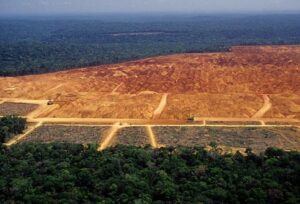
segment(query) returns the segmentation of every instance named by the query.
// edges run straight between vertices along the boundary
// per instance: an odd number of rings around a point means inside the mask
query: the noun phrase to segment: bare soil
[[[241,46],[233,47],[231,52],[225,53],[181,54],[151,58],[119,64],[98,66],[71,70],[47,74],[16,77],[0,77],[0,98],[17,98],[46,100],[52,99],[60,106],[51,112],[46,113],[39,117],[108,118],[126,118],[151,119],[155,110],[160,103],[162,94],[168,94],[168,101],[159,119],[185,119],[190,116],[201,117],[237,117],[250,118],[262,108],[264,104],[263,95],[268,95],[273,106],[260,116],[268,118],[300,118],[300,46]],[[12,90],[7,87],[14,87]]]
[[[209,125],[261,125],[261,122],[251,121],[206,121],[206,124]]]

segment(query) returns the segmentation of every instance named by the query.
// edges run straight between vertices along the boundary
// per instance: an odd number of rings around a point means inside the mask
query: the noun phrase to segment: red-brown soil
[[[251,118],[264,104],[263,95],[267,95],[272,103],[272,107],[263,117],[294,118],[300,119],[300,46],[248,46],[246,47],[234,47],[231,52],[223,53],[195,54],[182,54],[152,58],[119,64],[77,69],[47,74],[17,77],[0,77],[0,98],[49,99],[54,99],[55,103],[59,104],[59,108],[39,117],[126,118],[140,118],[151,119],[155,110],[159,105],[164,94],[168,94],[167,103],[160,115],[160,119],[185,119],[190,116],[205,117],[240,117]]]

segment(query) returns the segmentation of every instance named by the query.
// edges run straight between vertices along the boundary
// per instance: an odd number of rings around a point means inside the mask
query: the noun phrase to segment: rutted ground
[[[182,54],[152,58],[120,64],[78,69],[34,76],[10,77],[0,77],[0,98],[18,98],[46,100],[53,99],[57,106],[53,111],[42,113],[40,117],[101,118],[126,118],[151,119],[161,99],[162,94],[168,93],[167,103],[160,115],[160,119],[179,119],[183,120],[190,116],[203,117],[232,117],[251,118],[262,106],[262,95],[267,94],[271,101],[273,107],[264,113],[262,117],[275,118],[300,118],[300,46],[251,46],[247,47],[233,47],[232,52],[224,53],[196,54]]]
[[[20,138],[19,141],[22,142],[37,142],[41,143],[60,142],[64,142],[84,144],[97,144],[102,138],[103,132],[109,128],[104,126],[103,127],[76,126],[53,125],[42,125],[44,126],[39,125],[38,127],[34,127],[36,128],[28,134],[27,132],[27,137]]]

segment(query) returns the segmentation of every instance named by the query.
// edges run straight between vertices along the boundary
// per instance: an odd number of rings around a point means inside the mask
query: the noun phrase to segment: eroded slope
[[[273,106],[263,117],[300,118],[300,46],[274,46],[254,47],[232,47],[232,52],[224,53],[194,54],[184,54],[159,57],[120,64],[78,69],[48,74],[29,76],[0,78],[0,98],[52,99],[61,106],[52,112],[39,117],[87,117],[110,118],[152,118],[162,99],[167,93],[167,102],[159,117],[163,119],[185,119],[190,116],[205,117],[252,117],[264,105],[264,96],[268,96]]]

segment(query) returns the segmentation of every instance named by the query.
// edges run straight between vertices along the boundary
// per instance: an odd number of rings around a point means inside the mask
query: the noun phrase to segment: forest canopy
[[[220,155],[216,150],[207,151],[200,147],[191,148],[179,147],[172,147],[157,149],[132,147],[128,146],[119,146],[97,153],[95,144],[88,146],[69,144],[27,144],[16,145],[11,148],[2,147],[0,153],[0,203],[123,203],[266,203],[300,203],[300,154],[296,152],[286,152],[270,147],[263,155],[255,155],[248,151],[246,157],[239,153],[232,155]]]
[[[5,18],[0,19],[0,76],[7,76],[31,74],[50,72],[78,67],[116,63],[153,56],[189,52],[204,52],[227,51],[232,45],[256,45],[300,44],[300,14],[262,15],[229,15],[182,16],[146,17],[141,16],[134,18],[124,16],[105,18],[100,16],[88,17],[63,17],[25,18],[21,19]]]

